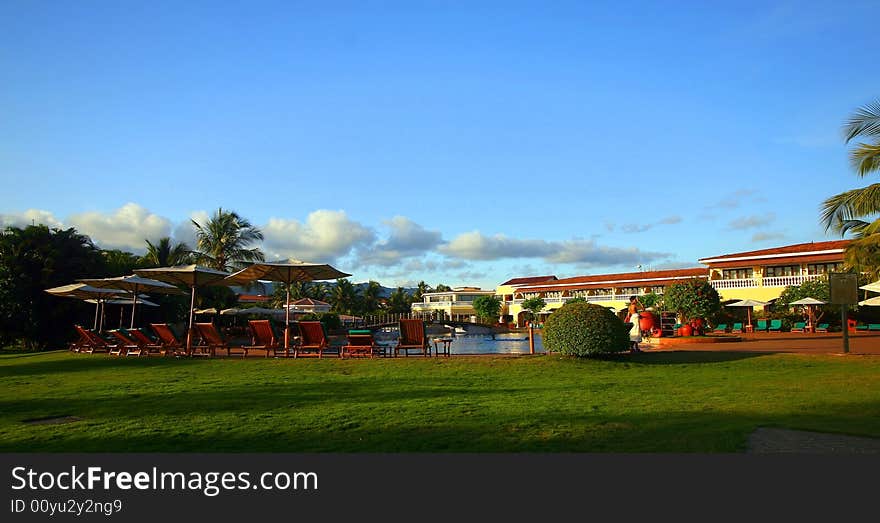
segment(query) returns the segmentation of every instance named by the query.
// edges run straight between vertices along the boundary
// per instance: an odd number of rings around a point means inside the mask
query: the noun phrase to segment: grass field
[[[331,452],[730,452],[743,451],[748,434],[760,425],[879,437],[880,433],[880,357],[702,352],[674,352],[625,355],[605,360],[574,360],[557,356],[418,358],[359,360],[218,359],[214,360],[124,359],[58,352],[41,354],[7,354],[0,357],[0,450],[4,451]],[[25,421],[55,416],[74,416],[80,420],[65,424],[33,424]]]

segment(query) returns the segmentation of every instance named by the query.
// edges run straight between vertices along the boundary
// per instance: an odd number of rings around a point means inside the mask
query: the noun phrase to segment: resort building
[[[446,318],[464,321],[475,321],[475,311],[472,304],[475,299],[481,296],[492,296],[496,294],[494,290],[482,290],[477,287],[457,287],[449,291],[427,293],[423,294],[423,301],[412,303],[411,308],[412,312],[423,316],[442,315]]]
[[[584,298],[589,302],[601,305],[617,311],[626,307],[631,296],[639,296],[651,293],[662,294],[666,285],[695,278],[708,278],[707,269],[700,267],[696,268],[584,276],[562,279],[555,278],[529,283],[515,285],[510,300],[504,299],[510,286],[510,281],[526,280],[530,278],[511,280],[500,285],[495,294],[502,298],[503,309],[502,313],[505,320],[521,326],[527,321],[529,312],[521,307],[524,300],[540,296],[547,303],[539,317],[539,322],[544,317],[574,298]]]
[[[290,303],[291,309],[292,312],[315,313],[325,313],[330,311],[331,307],[329,303],[310,298],[302,298]]]
[[[786,286],[799,285],[805,281],[825,278],[828,273],[843,270],[844,251],[850,240],[829,241],[805,243],[781,247],[729,254],[700,259],[699,262],[708,266],[709,281],[719,293],[722,301],[752,299],[769,302],[779,297]]]

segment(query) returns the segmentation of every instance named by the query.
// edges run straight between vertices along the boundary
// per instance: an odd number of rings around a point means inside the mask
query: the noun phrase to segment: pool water
[[[529,354],[528,334],[516,332],[503,334],[489,335],[454,335],[450,350],[453,355],[458,354]],[[543,352],[542,340],[540,335],[536,334],[534,338],[535,353]]]

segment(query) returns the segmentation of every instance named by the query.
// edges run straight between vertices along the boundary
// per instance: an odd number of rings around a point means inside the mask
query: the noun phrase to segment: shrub
[[[543,337],[544,347],[553,352],[582,357],[621,352],[629,349],[629,334],[622,320],[605,307],[588,303],[568,303],[549,316],[544,326]]]
[[[696,278],[689,280],[672,284],[666,287],[663,297],[664,308],[679,314],[684,323],[696,318],[709,319],[714,319],[721,309],[720,300],[718,293],[707,280]]]

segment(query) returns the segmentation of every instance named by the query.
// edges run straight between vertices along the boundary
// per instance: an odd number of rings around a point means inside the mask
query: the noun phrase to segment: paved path
[[[747,453],[765,454],[786,453],[819,454],[880,454],[880,439],[814,432],[771,428],[759,428],[749,436]]]
[[[741,342],[719,343],[693,343],[681,342],[665,345],[642,344],[642,348],[652,352],[657,351],[694,351],[769,352],[804,353],[825,354],[843,354],[843,348],[842,333],[797,333],[784,332],[780,333],[765,333],[743,334]],[[880,333],[860,333],[849,335],[849,346],[850,354],[861,355],[880,355]]]

